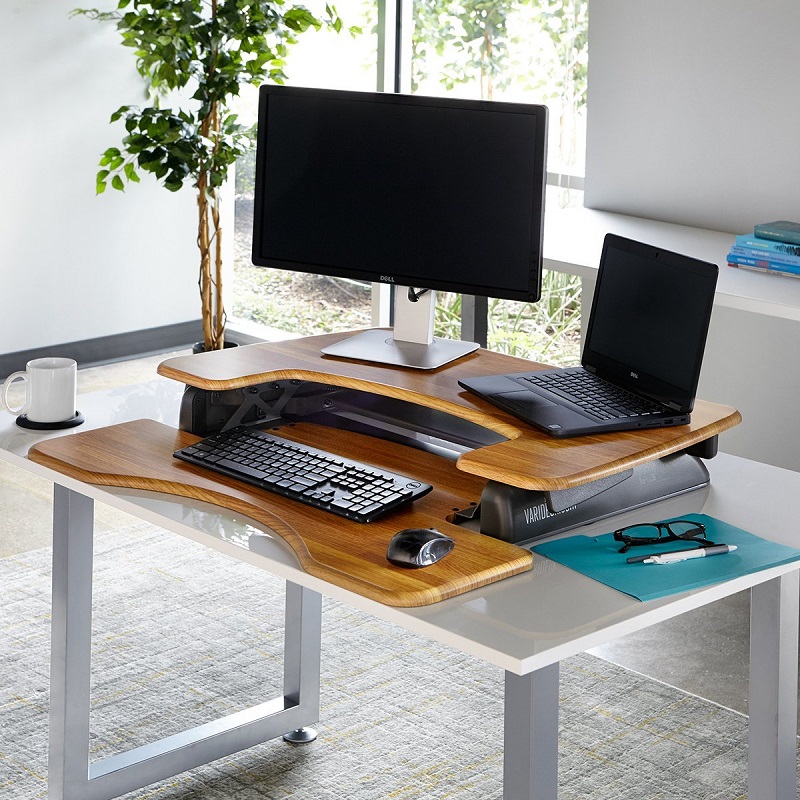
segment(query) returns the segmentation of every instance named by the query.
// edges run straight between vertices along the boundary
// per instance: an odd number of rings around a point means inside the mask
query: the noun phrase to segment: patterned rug
[[[502,671],[437,645],[335,602],[324,602],[321,710],[318,741],[301,747],[273,741],[125,796],[166,800],[334,800],[490,800],[502,797]],[[178,536],[142,524],[98,536],[96,545],[93,662],[92,747],[97,758],[145,743],[280,694],[282,675],[282,583],[250,566],[233,561]],[[746,717],[596,658],[583,654],[561,664],[560,800],[735,800],[746,797]],[[46,799],[50,586],[50,549],[0,560],[0,796],[1,800]]]

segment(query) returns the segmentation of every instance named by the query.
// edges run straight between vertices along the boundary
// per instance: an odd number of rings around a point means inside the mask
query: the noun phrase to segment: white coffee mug
[[[2,389],[2,401],[6,409],[15,416],[24,415],[33,423],[59,423],[72,419],[76,414],[77,374],[77,363],[74,359],[57,357],[46,357],[31,360],[26,365],[26,370],[12,373],[6,380]],[[9,389],[14,381],[20,379],[26,382],[26,399],[19,408],[12,407],[8,398]]]

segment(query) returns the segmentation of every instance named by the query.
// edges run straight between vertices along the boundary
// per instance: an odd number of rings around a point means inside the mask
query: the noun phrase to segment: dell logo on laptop
[[[635,379],[638,379],[639,377],[638,373],[631,371],[630,374],[631,377]]]

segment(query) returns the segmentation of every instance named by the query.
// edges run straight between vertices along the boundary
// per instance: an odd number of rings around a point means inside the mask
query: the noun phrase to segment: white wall
[[[190,189],[173,195],[147,177],[121,194],[110,190],[96,197],[93,180],[101,152],[119,143],[122,127],[107,124],[111,113],[122,104],[140,104],[144,99],[141,80],[135,72],[131,50],[120,45],[114,26],[68,15],[75,3],[58,0],[4,0],[0,5],[0,42],[3,55],[0,89],[4,113],[0,133],[3,181],[0,196],[0,285],[3,302],[0,317],[0,354],[190,321],[200,317],[196,283],[198,257],[195,241],[195,201]]]
[[[800,219],[800,45],[800,2],[793,0],[609,0],[590,1],[586,206],[715,230],[742,232],[752,231],[753,224],[774,219]]]
[[[797,399],[800,388],[800,377],[794,365],[797,359],[798,321],[717,305],[714,310],[698,391],[700,397],[736,407],[742,415],[743,423],[720,435],[719,448],[726,452],[782,467],[800,471],[800,420],[797,413]],[[773,280],[793,280],[787,278],[764,276]]]

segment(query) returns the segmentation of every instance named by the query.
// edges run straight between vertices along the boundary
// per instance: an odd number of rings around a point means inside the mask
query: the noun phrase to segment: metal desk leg
[[[317,592],[287,583],[284,696],[121,754],[89,764],[89,742],[93,513],[93,500],[57,485],[54,497],[54,521],[49,790],[49,800],[109,800],[133,790],[298,729],[319,720],[321,597]]]
[[[54,496],[51,639],[49,789],[50,800],[66,800],[79,797],[88,777],[91,617],[93,551],[92,550],[94,500],[56,485]]]
[[[558,791],[558,729],[559,665],[557,663],[522,676],[507,671],[505,675],[504,728],[504,757],[503,800],[556,800]]]
[[[284,658],[284,696],[287,701],[300,705],[301,701],[310,714],[309,722],[319,720],[320,686],[321,598],[319,594],[287,581],[286,590],[286,624]],[[307,743],[317,738],[316,730],[309,727],[302,727],[283,734],[285,740],[297,744]]]
[[[760,800],[797,800],[797,768],[796,753],[798,681],[798,629],[800,625],[800,572],[795,571],[751,588],[749,725],[748,796]]]

